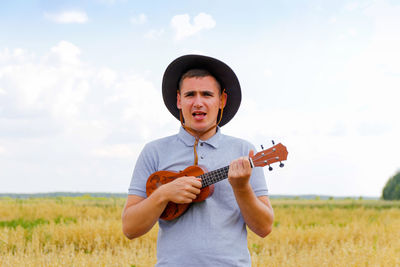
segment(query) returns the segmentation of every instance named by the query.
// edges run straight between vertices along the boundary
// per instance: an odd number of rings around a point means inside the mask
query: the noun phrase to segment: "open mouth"
[[[202,112],[196,112],[198,111],[194,112],[193,111],[192,115],[196,120],[200,120],[204,119],[207,114],[208,113]]]

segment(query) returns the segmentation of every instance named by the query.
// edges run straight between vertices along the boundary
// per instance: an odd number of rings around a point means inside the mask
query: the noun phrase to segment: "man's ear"
[[[177,108],[180,109],[181,109],[181,102],[180,104],[181,100],[180,97],[180,93],[178,89],[177,91]]]
[[[221,95],[220,100],[220,109],[225,107],[227,99],[227,96],[228,98],[226,91],[225,93],[225,89],[224,89]]]

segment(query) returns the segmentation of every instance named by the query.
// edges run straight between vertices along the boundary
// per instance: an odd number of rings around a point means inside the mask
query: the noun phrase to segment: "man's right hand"
[[[129,195],[122,214],[123,228],[124,234],[130,239],[138,237],[148,232],[155,224],[164,210],[170,200],[171,201],[180,204],[184,204],[191,203],[197,196],[200,192],[201,184],[201,180],[193,176],[186,176],[184,177],[178,178],[169,183],[162,185],[157,189],[148,197],[146,198],[134,195]]]
[[[176,179],[169,183],[163,185],[159,187],[156,191],[161,190],[162,195],[167,199],[165,200],[171,201],[178,204],[182,204],[191,203],[197,196],[200,192],[202,186],[201,179],[197,178],[193,176],[185,176]]]

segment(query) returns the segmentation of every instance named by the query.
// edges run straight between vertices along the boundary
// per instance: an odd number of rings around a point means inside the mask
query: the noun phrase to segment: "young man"
[[[162,89],[164,101],[169,111],[181,122],[182,126],[178,134],[160,139],[147,144],[141,153],[136,164],[129,190],[129,195],[122,216],[124,234],[131,239],[138,237],[148,232],[158,220],[159,230],[157,249],[157,266],[251,266],[250,256],[247,247],[247,237],[246,226],[258,235],[264,237],[270,233],[273,221],[273,212],[268,196],[268,192],[262,169],[258,168],[252,169],[247,156],[253,156],[253,146],[244,140],[224,135],[219,127],[224,125],[232,119],[240,106],[241,98],[240,84],[234,72],[225,63],[210,57],[195,55],[188,55],[178,58],[169,65],[164,73]],[[200,179],[192,176],[181,177],[159,187],[150,196],[146,196],[146,181],[152,173],[162,170],[180,171],[191,165],[203,165],[210,171],[229,165],[228,178],[215,184],[214,193],[204,201],[193,203],[183,215],[170,221],[159,219],[168,202],[181,203],[191,203],[199,193],[202,184]]]

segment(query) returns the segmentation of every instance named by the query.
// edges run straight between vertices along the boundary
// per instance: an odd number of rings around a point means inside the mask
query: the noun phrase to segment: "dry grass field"
[[[89,197],[67,197],[22,199],[0,198],[0,266],[153,266],[156,260],[156,243],[157,231],[156,227],[143,237],[133,240],[126,239],[121,232],[121,212],[125,199],[107,198],[95,198]],[[400,266],[400,203],[366,200],[272,200],[275,212],[274,230],[265,240],[249,233],[248,244],[254,266]]]

